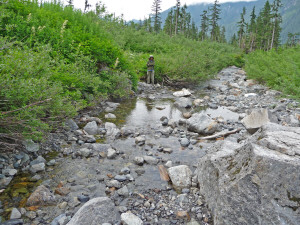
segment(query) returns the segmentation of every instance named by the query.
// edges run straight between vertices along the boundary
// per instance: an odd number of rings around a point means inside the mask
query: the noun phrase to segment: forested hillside
[[[225,35],[228,42],[233,35],[233,34],[237,32],[238,28],[236,25],[240,18],[240,14],[245,6],[246,10],[246,19],[249,23],[250,17],[250,13],[255,5],[257,15],[262,8],[267,0],[256,0],[258,1],[244,2],[230,2],[221,4],[220,25],[225,27],[226,31]],[[282,15],[283,22],[282,23],[282,31],[281,38],[282,44],[286,42],[288,38],[288,33],[300,33],[300,1],[296,0],[282,0],[283,7],[281,8],[280,12]],[[191,18],[195,23],[195,25],[199,28],[201,24],[201,18],[200,16],[203,12],[203,10],[206,10],[213,5],[211,4],[197,4],[188,6],[187,11],[191,13]],[[170,10],[162,12],[162,21],[165,21]]]
[[[7,140],[16,138],[16,134],[20,134],[38,137],[46,131],[53,128],[68,116],[75,115],[77,111],[87,106],[95,104],[100,100],[109,96],[118,97],[128,96],[137,86],[138,79],[146,74],[146,64],[149,54],[154,54],[157,62],[156,67],[156,78],[160,83],[165,76],[173,79],[181,79],[199,81],[207,78],[227,66],[241,62],[241,51],[237,48],[227,44],[208,42],[200,42],[179,36],[171,38],[163,32],[158,34],[148,32],[146,26],[138,30],[133,27],[125,25],[123,20],[106,13],[104,5],[97,5],[96,10],[84,13],[69,6],[46,2],[39,4],[35,1],[9,0],[0,4],[1,15],[0,20],[0,119],[0,142],[7,144]]]

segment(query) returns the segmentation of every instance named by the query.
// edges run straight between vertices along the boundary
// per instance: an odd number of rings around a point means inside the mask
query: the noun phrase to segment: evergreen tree
[[[214,5],[209,9],[211,13],[210,16],[211,35],[211,39],[214,41],[216,41],[218,38],[218,34],[220,33],[220,29],[218,23],[218,22],[220,19],[220,4],[218,4],[218,0],[215,0]]]
[[[152,7],[152,11],[154,15],[154,27],[153,27],[155,32],[158,33],[161,29],[161,15],[160,17],[161,9],[161,0],[154,0]]]
[[[224,26],[222,26],[222,29],[220,35],[220,42],[225,43],[226,43],[226,35],[225,37],[226,30]]]
[[[207,38],[207,34],[209,26],[209,19],[207,14],[207,10],[204,10],[202,14],[200,15],[201,17],[201,25],[200,38],[202,41],[206,39]]]
[[[257,43],[256,43],[259,48],[264,50],[268,50],[271,42],[272,34],[271,12],[271,7],[269,1],[266,1],[264,7],[260,13],[257,19]]]
[[[181,6],[180,0],[176,0],[176,4],[175,9],[176,9],[175,14],[175,23],[174,32],[175,36],[177,35],[178,31],[179,13],[180,15],[180,4]]]
[[[192,21],[190,33],[190,35],[189,35],[191,39],[197,40],[198,33],[198,29],[194,21]]]
[[[171,36],[172,36],[174,28],[173,21],[173,10],[172,8],[169,12],[167,17],[165,21],[164,28],[163,27],[164,32]]]
[[[272,27],[273,25],[272,33],[272,37],[270,47],[271,50],[274,47],[278,47],[279,43],[281,29],[280,24],[282,21],[281,14],[280,16],[279,9],[282,7],[281,0],[274,0],[272,7]]]
[[[236,34],[234,34],[231,39],[230,44],[235,45],[233,46],[237,46],[238,41],[237,40]]]
[[[247,30],[249,42],[250,52],[255,48],[255,41],[257,30],[256,17],[255,10],[255,6],[254,6],[251,13],[250,18],[250,23],[248,27],[248,32]]]
[[[288,35],[287,46],[292,47],[297,46],[295,45],[300,44],[300,33],[290,33],[289,31]]]
[[[246,27],[247,25],[245,21],[246,9],[247,8],[243,7],[243,11],[240,16],[241,16],[241,18],[239,22],[238,23],[239,30],[238,32],[239,40],[239,44],[240,48],[245,48],[244,43],[245,45],[244,36],[246,31]]]

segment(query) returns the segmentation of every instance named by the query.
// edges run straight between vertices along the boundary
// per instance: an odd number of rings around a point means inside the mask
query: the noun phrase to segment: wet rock
[[[130,136],[134,134],[134,131],[131,129],[126,127],[122,127],[124,128],[121,128],[121,132],[120,130],[122,137],[126,137]]]
[[[188,90],[184,88],[180,91],[175,92],[174,91],[173,96],[178,97],[187,97],[191,96],[191,92]]]
[[[115,114],[109,113],[105,115],[105,118],[108,119],[114,119],[118,118],[114,115]]]
[[[83,129],[90,135],[97,135],[98,133],[98,126],[96,122],[94,121],[87,123]]]
[[[165,128],[160,130],[160,131],[162,135],[169,136],[171,133],[172,135],[173,129],[171,127],[167,127]]]
[[[95,151],[100,152],[104,152],[108,150],[108,149],[112,147],[111,146],[110,144],[106,144],[94,143],[95,144],[91,144],[91,148]]]
[[[2,177],[4,178],[0,178],[0,189],[5,188],[8,186],[12,179],[12,177]]]
[[[41,176],[37,174],[33,176],[30,180],[33,182],[35,182],[41,179]]]
[[[114,159],[117,155],[117,153],[115,149],[109,148],[107,151],[107,158],[110,159]]]
[[[118,195],[126,197],[129,196],[129,191],[126,185],[124,187],[120,188],[117,192]]]
[[[17,172],[17,170],[15,169],[4,169],[3,171],[2,169],[2,174],[4,174],[6,176],[14,176]]]
[[[169,126],[174,129],[177,127],[177,122],[175,120],[171,119],[170,119],[168,123],[168,127]]]
[[[202,112],[203,113],[195,113],[191,118],[187,120],[188,126],[188,130],[194,132],[205,135],[212,134],[217,131],[217,130],[219,126],[217,122],[209,117],[209,116]]]
[[[165,153],[171,154],[173,152],[172,148],[164,148],[161,150]]]
[[[121,188],[121,183],[119,181],[115,180],[110,180],[112,181],[107,181],[106,184],[107,187],[110,187],[119,188],[117,189]]]
[[[22,219],[10,219],[12,220],[8,220],[6,221],[1,223],[1,225],[23,225],[23,223],[24,223]]]
[[[135,157],[134,160],[135,164],[140,165],[138,166],[142,166],[144,163],[144,158],[142,157]]]
[[[90,197],[88,196],[82,195],[78,195],[80,196],[77,196],[78,201],[82,202],[80,203],[85,203],[89,201],[90,199]]]
[[[47,166],[54,166],[56,164],[56,160],[53,159],[51,160],[47,163]]]
[[[116,138],[120,136],[121,134],[120,130],[117,127],[114,123],[107,122],[106,121],[105,126],[106,131],[107,129],[106,136],[113,138]]]
[[[116,109],[120,104],[121,103],[107,102],[106,103],[108,107]]]
[[[256,132],[259,128],[268,123],[271,122],[270,116],[271,116],[269,111],[267,110],[269,109],[255,109],[257,110],[253,110],[250,115],[248,115],[244,118],[241,121],[247,130],[252,134]]]
[[[162,125],[163,126],[167,126],[169,121],[167,117],[163,117],[162,119],[161,117]]]
[[[39,144],[34,142],[31,140],[27,140],[23,142],[23,146],[24,145],[26,150],[29,152],[35,152],[39,151],[40,146]]]
[[[130,173],[130,169],[127,167],[125,167],[121,169],[120,174],[129,174]]]
[[[167,161],[165,165],[167,168],[173,167],[171,166],[173,165],[172,161]]]
[[[17,208],[13,208],[10,216],[10,219],[20,219],[22,215],[21,214]]]
[[[55,194],[62,195],[60,196],[65,196],[70,193],[70,189],[66,187],[59,187],[55,189]]]
[[[179,99],[175,101],[174,105],[180,108],[191,108],[192,106],[192,101],[188,98],[183,97],[179,98]]]
[[[35,164],[30,167],[30,172],[35,173],[40,172],[45,170],[45,163],[37,163],[39,164]]]
[[[80,149],[78,153],[82,156],[86,158],[90,157],[92,154],[92,150],[87,148],[83,148],[81,149]]]
[[[122,213],[121,216],[121,221],[123,224],[124,225],[142,225],[143,223],[143,222],[140,218],[135,215],[131,213]]]
[[[144,145],[146,140],[145,136],[139,136],[135,138],[135,143],[140,146]]]
[[[65,225],[68,221],[69,220],[67,216],[65,215],[67,214],[62,214],[58,216],[51,222],[51,225]]]
[[[188,119],[193,115],[189,112],[185,112],[184,114],[183,112],[183,117],[186,119]]]
[[[181,146],[183,147],[187,147],[191,144],[190,143],[189,139],[185,138],[181,138],[180,141]]]
[[[154,165],[158,164],[158,159],[155,158],[151,156],[145,156],[143,157],[145,162],[149,164]]]
[[[31,161],[30,164],[31,166],[35,164],[44,163],[46,163],[46,161],[42,156],[38,156],[35,160]]]
[[[295,225],[300,223],[299,208],[299,193],[300,177],[299,173],[300,167],[300,159],[296,156],[290,156],[288,152],[296,152],[295,147],[299,150],[300,128],[289,128],[274,124],[267,124],[262,127],[249,141],[242,145],[237,146],[233,145],[218,144],[213,151],[199,160],[197,171],[198,179],[200,187],[200,192],[205,198],[209,206],[214,211],[214,224],[235,224],[239,223],[250,224],[283,224],[281,223]]]
[[[85,225],[89,224],[92,225],[96,225],[104,223],[113,223],[118,220],[119,216],[118,210],[116,208],[114,204],[109,198],[105,197],[98,197],[100,198],[95,198],[89,201],[82,206],[76,213],[67,225]]]
[[[193,103],[195,106],[200,106],[203,102],[204,104],[204,100],[202,99],[195,99]]]
[[[116,180],[120,182],[123,182],[127,180],[126,176],[122,175],[117,175],[113,178]]]
[[[31,195],[28,199],[26,205],[29,206],[47,206],[52,205],[56,203],[56,199],[54,195],[50,192],[50,190],[43,185],[40,185]]]
[[[184,165],[180,165],[178,166],[172,167],[168,169],[168,172],[171,180],[174,186],[178,188],[183,188],[190,187],[191,185],[192,172],[191,171],[188,166]]]
[[[79,128],[77,124],[75,123],[73,119],[70,119],[66,120],[66,121],[65,125],[72,131],[78,130]]]

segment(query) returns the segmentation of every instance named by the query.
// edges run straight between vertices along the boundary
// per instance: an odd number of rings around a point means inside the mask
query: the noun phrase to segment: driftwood
[[[240,128],[232,130],[231,131],[227,130],[225,130],[210,136],[203,137],[197,138],[200,140],[209,140],[218,138],[227,136],[231,134],[234,134],[240,131],[242,129]]]
[[[33,107],[33,106],[41,104],[52,100],[52,98],[50,98],[48,99],[34,103],[28,105],[21,108],[20,108],[13,110],[5,112],[1,112],[1,115],[5,115],[19,111],[23,110],[27,108]]]

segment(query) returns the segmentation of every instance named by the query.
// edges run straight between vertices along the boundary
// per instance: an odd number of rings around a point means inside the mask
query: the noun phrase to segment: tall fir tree
[[[202,14],[200,15],[201,17],[200,35],[199,33],[200,37],[200,38],[203,42],[203,40],[207,39],[207,34],[209,26],[209,18],[207,14],[207,10],[204,10]]]
[[[73,0],[67,0],[67,2],[68,6],[74,7],[73,6]]]
[[[180,8],[181,4],[180,0],[176,0],[175,13],[175,23],[174,32],[175,36],[177,35],[178,31],[178,27],[180,12]]]
[[[210,16],[211,35],[211,38],[213,41],[217,41],[218,39],[218,34],[220,33],[220,29],[218,23],[218,22],[220,19],[220,5],[218,1],[219,0],[215,0],[215,1],[212,7],[209,9],[211,13]]]
[[[269,47],[271,40],[272,27],[271,20],[271,7],[269,1],[267,0],[257,19],[257,44],[260,49],[268,51]]]
[[[172,8],[169,12],[164,24],[164,29],[163,27],[164,32],[171,36],[173,35],[174,27],[173,19],[174,15],[173,16],[174,12]]]
[[[255,6],[254,6],[251,13],[250,18],[250,23],[247,30],[247,33],[249,45],[249,51],[252,52],[255,47],[255,42],[257,30],[256,16],[255,11]]]
[[[271,50],[274,47],[278,48],[279,42],[281,29],[280,25],[282,21],[282,18],[280,14],[279,10],[282,6],[281,0],[274,0],[273,4],[272,5],[272,27],[273,25],[272,33],[272,37],[270,47]]]
[[[154,19],[153,28],[156,33],[160,32],[161,28],[161,0],[154,0],[153,3],[152,7],[152,11],[154,16]]]
[[[246,8],[244,7],[243,6],[243,10],[241,14],[240,15],[240,21],[238,23],[239,31],[238,29],[239,43],[239,47],[241,48],[245,48],[245,39],[246,27],[247,25],[245,19],[246,12]]]

